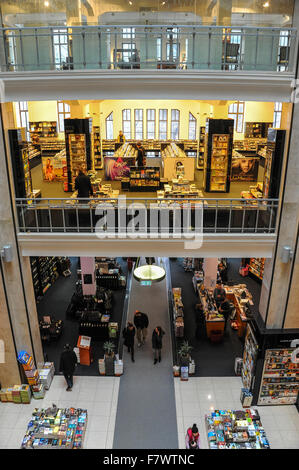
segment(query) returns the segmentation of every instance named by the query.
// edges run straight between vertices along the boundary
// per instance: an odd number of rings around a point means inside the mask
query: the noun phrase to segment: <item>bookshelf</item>
[[[130,169],[130,191],[157,191],[160,187],[160,169],[148,167],[144,168],[132,167]]]
[[[258,405],[281,405],[285,404],[290,405],[296,403],[299,390],[299,364],[292,362],[292,354],[295,349],[289,348],[291,349],[270,349],[266,351],[263,372],[259,394]]]
[[[103,169],[102,168],[103,164],[102,160],[101,149],[101,142],[100,127],[93,127],[93,150],[94,166],[95,170]]]
[[[249,268],[249,272],[259,279],[262,280],[263,278],[264,266],[265,258],[250,258]]]
[[[57,137],[57,122],[55,121],[37,121],[35,122],[29,122],[29,128],[30,136],[32,143],[38,143],[40,138],[45,137]]]

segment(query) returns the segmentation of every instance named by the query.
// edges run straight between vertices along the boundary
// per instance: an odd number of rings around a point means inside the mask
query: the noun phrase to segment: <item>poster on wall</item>
[[[120,180],[125,177],[129,177],[130,173],[130,167],[127,162],[120,158],[106,157],[105,160],[105,179],[108,180]]]
[[[259,162],[259,157],[233,157],[232,160],[231,177],[231,181],[241,181],[256,182],[258,178]]]
[[[66,158],[46,157],[47,158],[43,157],[42,160],[43,177],[45,181],[49,181],[50,182],[55,180],[58,181],[63,180],[67,175],[67,167]]]

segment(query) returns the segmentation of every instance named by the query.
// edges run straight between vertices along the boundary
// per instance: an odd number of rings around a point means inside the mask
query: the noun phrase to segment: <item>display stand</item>
[[[92,361],[91,352],[91,348],[90,344],[91,342],[91,337],[85,336],[79,336],[79,338],[77,344],[78,349],[79,347],[80,363],[81,365],[85,365],[89,366],[90,365]]]
[[[78,173],[79,167],[83,166],[88,172],[92,169],[91,146],[91,137],[92,119],[64,119],[65,131],[66,154],[67,162],[67,181],[65,187],[65,191],[74,191],[74,182]]]
[[[229,192],[230,188],[231,163],[232,157],[234,120],[230,119],[212,119],[208,118],[206,125],[205,150],[204,173],[204,190],[207,192]]]
[[[286,131],[277,129],[269,129],[268,134],[266,156],[264,175],[263,186],[263,198],[277,198],[279,197],[282,169]]]

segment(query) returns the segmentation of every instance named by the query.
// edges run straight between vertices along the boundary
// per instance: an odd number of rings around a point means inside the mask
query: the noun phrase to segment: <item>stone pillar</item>
[[[259,306],[259,312],[264,322],[265,322],[266,318],[268,301],[269,295],[269,291],[271,283],[272,274],[273,268],[273,258],[266,258],[265,261],[263,274],[263,278],[261,292]]]
[[[219,0],[218,2],[217,21],[217,25],[230,26],[231,24],[232,4],[232,0]]]
[[[0,271],[0,306],[1,304],[0,313],[0,382],[2,387],[11,387],[14,385],[21,385],[21,380],[18,364],[16,360],[16,351],[10,323],[9,313],[6,299],[2,276]]]
[[[299,311],[298,307],[299,273],[299,248],[297,244],[297,249],[294,255],[294,262],[292,275],[287,306],[284,324],[284,328],[299,328]]]
[[[298,324],[296,309],[293,311],[294,306],[289,296],[289,285],[295,281],[298,268],[296,264],[296,258],[291,262],[283,263],[281,259],[282,250],[284,246],[289,246],[295,251],[298,237],[299,205],[299,163],[298,159],[299,137],[299,103],[293,105],[292,125],[288,149],[288,156],[283,171],[285,178],[281,193],[281,209],[278,227],[278,236],[274,254],[272,281],[269,290],[269,297],[266,315],[266,328],[296,328],[295,323]],[[295,2],[294,17],[294,22],[293,26],[298,28],[299,24],[299,2]],[[288,126],[289,118],[289,113],[283,114],[283,125]],[[287,141],[289,134],[287,131]],[[286,106],[284,106],[283,111],[285,110]]]
[[[7,307],[10,313],[11,326],[17,352],[23,349],[33,355],[36,365],[43,360],[43,356],[36,310],[29,259],[21,257],[17,241],[17,220],[14,205],[14,189],[13,184],[10,153],[9,148],[5,146],[2,132],[0,138],[0,152],[2,157],[0,163],[0,249],[5,245],[11,245],[12,249],[12,262],[2,262],[2,270],[3,282],[6,291]],[[1,116],[0,125],[2,129],[2,118]],[[5,116],[5,107],[2,108]],[[6,122],[10,121],[5,119]]]

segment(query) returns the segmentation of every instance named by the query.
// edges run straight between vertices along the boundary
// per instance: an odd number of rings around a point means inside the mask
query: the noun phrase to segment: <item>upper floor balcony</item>
[[[265,27],[243,27],[167,25],[148,26],[140,25],[131,26],[125,25],[98,26],[86,26],[1,28],[0,37],[0,63],[2,72],[72,71],[95,70],[123,71],[134,70],[176,70],[183,74],[185,70],[191,71],[230,72],[271,72],[275,74],[294,75],[297,55],[297,31],[293,28]]]

